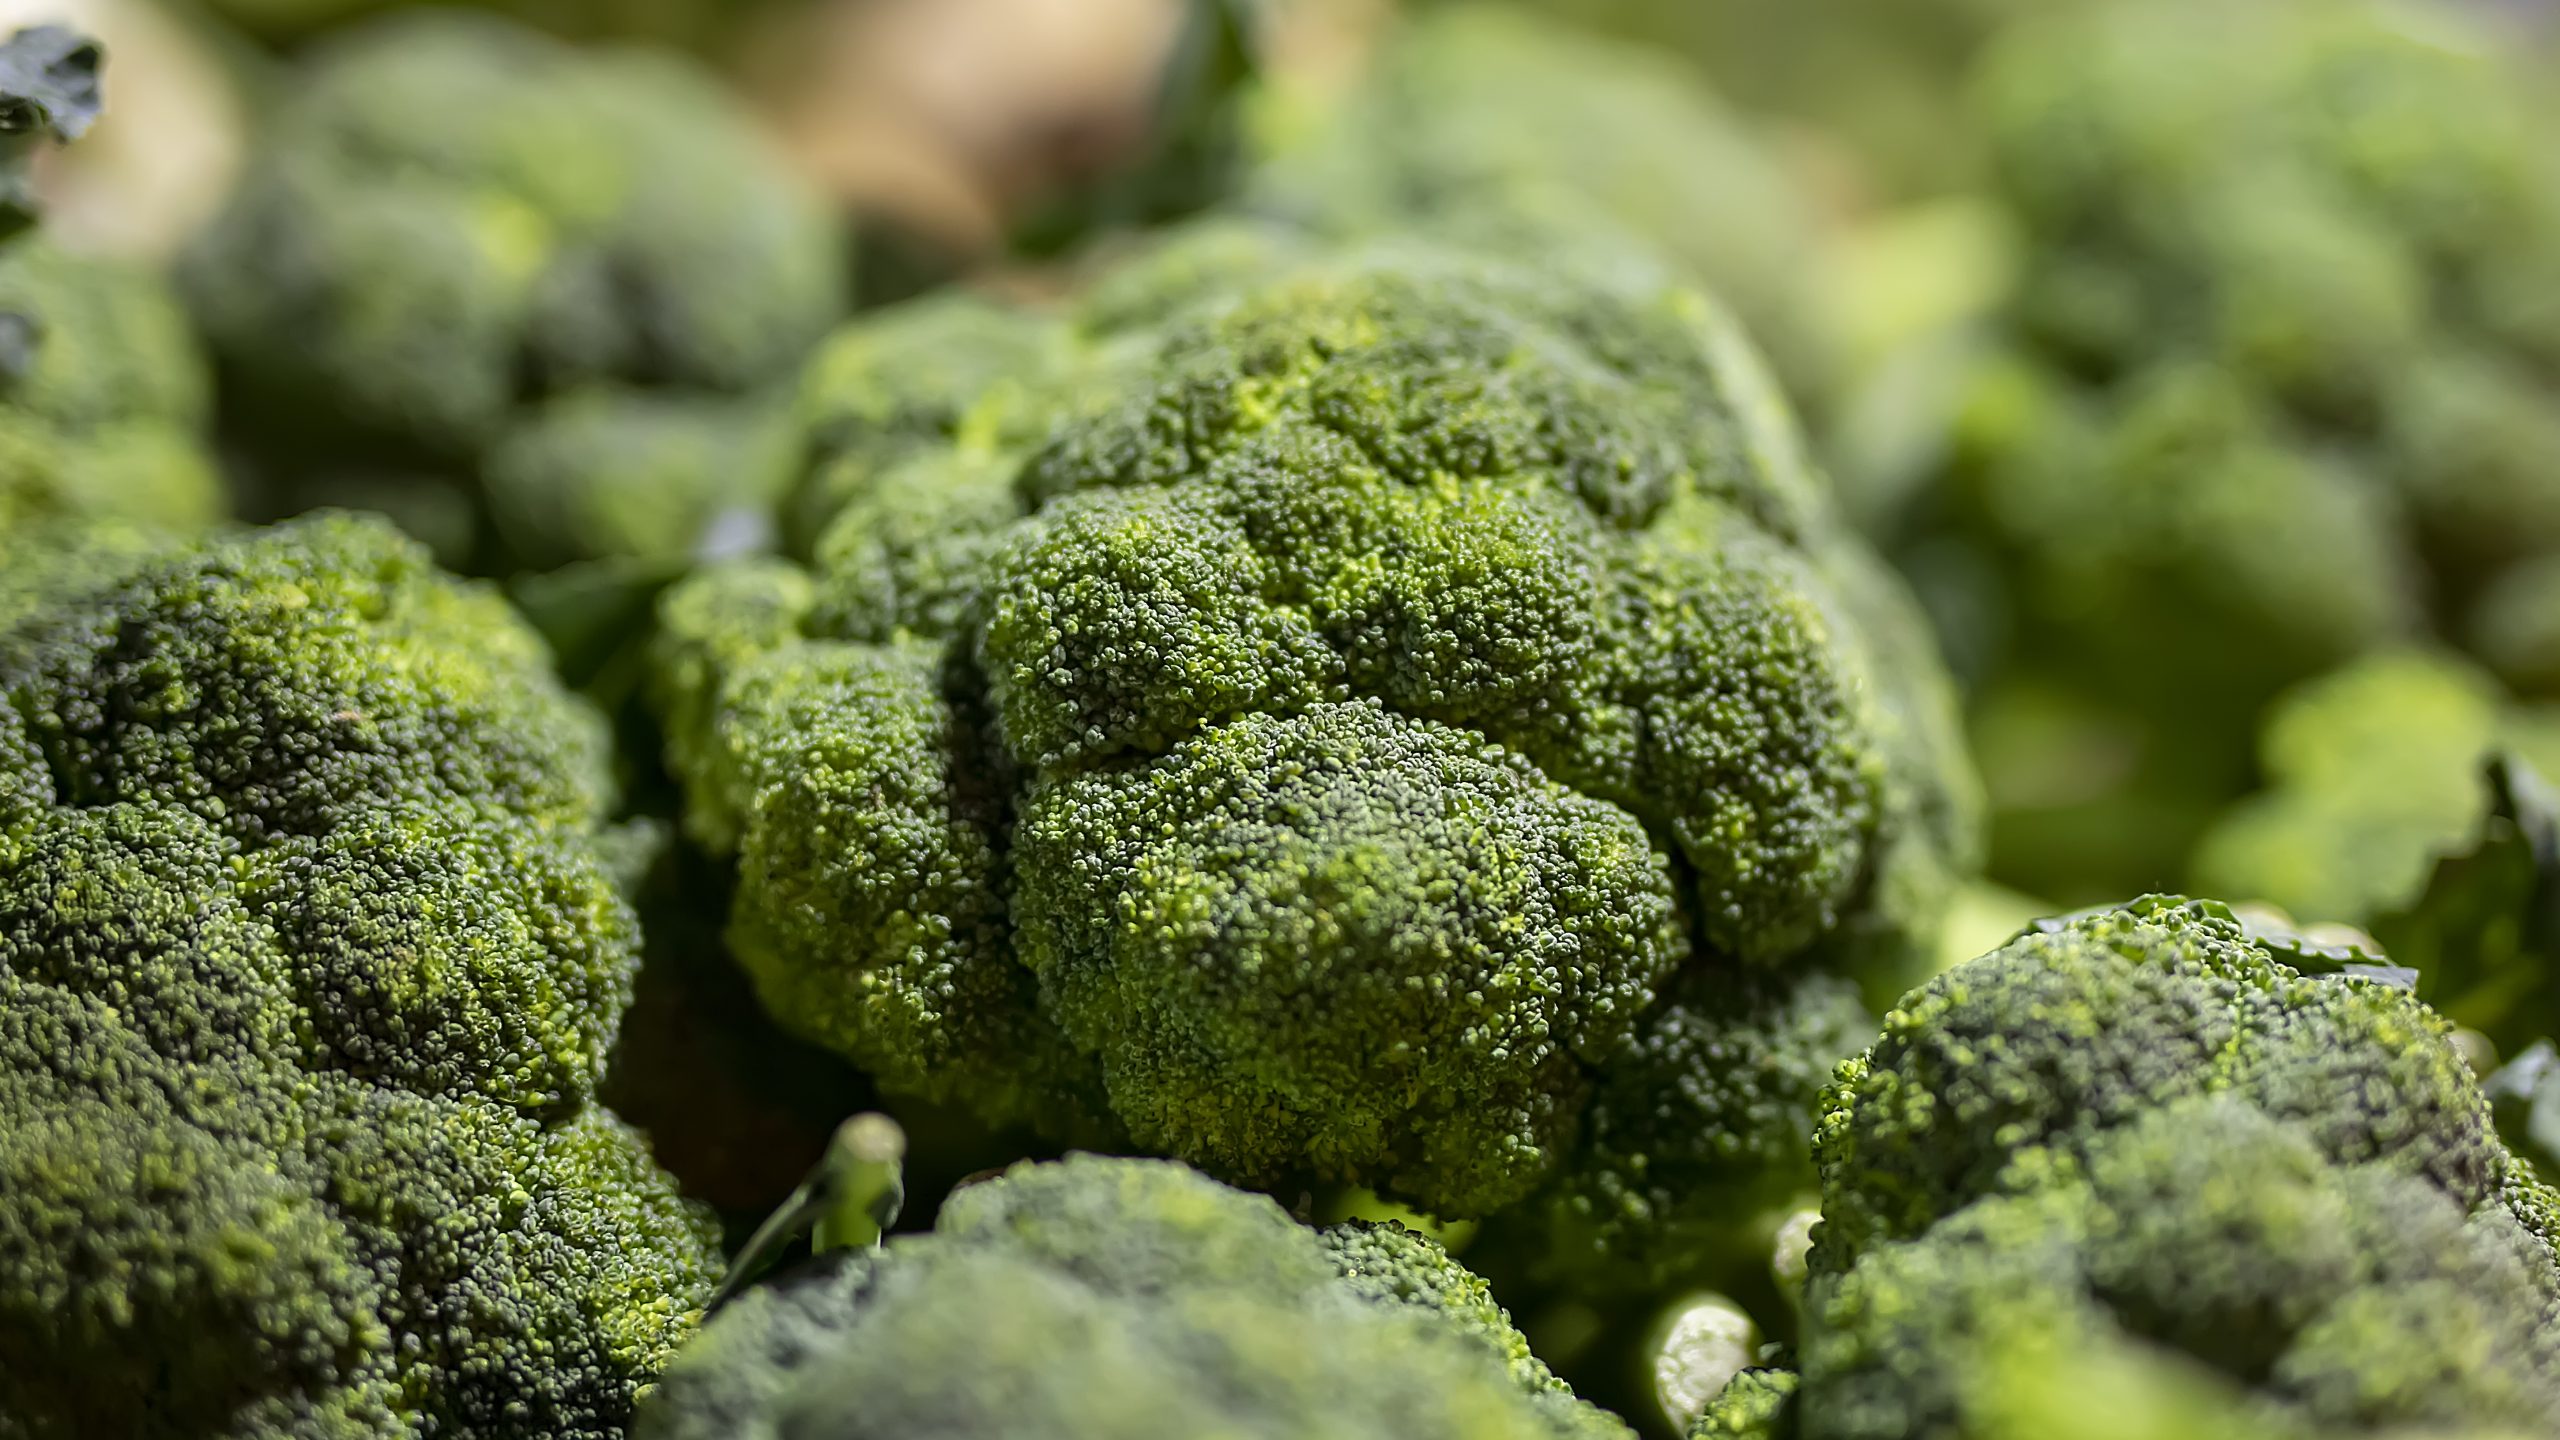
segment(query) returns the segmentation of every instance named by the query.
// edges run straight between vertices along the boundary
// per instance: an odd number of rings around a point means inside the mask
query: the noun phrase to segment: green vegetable
[[[718,1278],[717,1229],[653,1166],[639,1137],[592,1100],[636,967],[636,923],[617,886],[601,721],[560,693],[540,646],[493,595],[449,581],[379,522],[323,517],[196,544],[111,550],[0,616],[0,1268],[0,1412],[31,1435],[617,1436]]]
[[[672,58],[638,50],[574,49],[490,17],[445,13],[393,17],[332,40],[305,62],[235,198],[189,255],[189,295],[238,397],[229,416],[274,513],[349,499],[388,504],[423,531],[445,488],[486,499],[441,522],[445,554],[495,571],[587,558],[687,554],[721,509],[764,501],[787,479],[787,457],[740,400],[788,373],[842,309],[841,240],[822,203],[714,83]]]
[[[0,244],[11,240],[33,224],[39,209],[31,188],[28,163],[38,146],[46,141],[65,142],[78,138],[95,120],[101,108],[99,77],[104,51],[95,40],[66,28],[47,25],[18,30],[0,45]]]
[[[740,864],[731,942],[778,1019],[868,1068],[884,1085],[1073,1136],[1122,1139],[1258,1185],[1302,1175],[1371,1187],[1445,1219],[1512,1206],[1570,1163],[1592,1106],[1595,1167],[1650,1163],[1755,1191],[1761,1165],[1804,1176],[1800,1134],[1820,1069],[1854,1046],[1855,980],[1893,992],[1925,955],[1971,837],[1965,765],[1946,738],[1944,683],[1900,591],[1835,528],[1771,390],[1722,314],[1685,289],[1622,294],[1412,248],[1273,264],[1251,284],[1179,245],[1063,322],[946,305],[864,321],[812,369],[819,447],[792,541],[808,562],[755,561],[703,573],[668,597],[658,688],[693,833]],[[1732,1130],[1654,1124],[1643,1089],[1691,1053],[1733,1066],[1690,1104]]]
[[[2104,1432],[2106,1408],[2125,1395],[2143,1420],[2115,1417],[2125,1434],[2335,1435],[2448,1424],[2546,1430],[2560,1414],[2552,1317],[2560,1298],[2553,1195],[2507,1152],[2446,1023],[2401,988],[2290,967],[2295,941],[2258,939],[2219,904],[2158,898],[2044,927],[1924,985],[1895,1010],[1869,1054],[1842,1069],[1815,1137],[1824,1188],[1790,1418],[1769,1429],[1770,1386],[1737,1382],[1697,1432],[1924,1438]]]
[[[1272,1200],[1227,1189],[1174,1163],[1078,1155],[1057,1163],[1026,1164],[952,1194],[931,1234],[892,1237],[883,1251],[839,1250],[730,1304],[680,1358],[641,1415],[636,1440],[759,1440],[800,1433],[921,1440],[999,1434],[1052,1440],[1243,1434],[1327,1440],[1627,1436],[1624,1426],[1576,1399],[1537,1362],[1483,1286],[1430,1241],[1400,1227],[1353,1224],[1321,1232],[1299,1228]]]

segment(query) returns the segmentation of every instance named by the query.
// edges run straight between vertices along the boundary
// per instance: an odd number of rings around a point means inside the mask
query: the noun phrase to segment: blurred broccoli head
[[[188,260],[191,301],[234,381],[242,430],[276,484],[300,483],[330,499],[333,473],[384,469],[468,471],[546,399],[601,386],[678,397],[655,433],[696,425],[687,394],[742,395],[789,371],[840,310],[842,257],[832,217],[711,79],[645,50],[576,49],[491,18],[444,13],[393,17],[327,42],[305,62],[252,170]],[[600,436],[592,401],[562,419],[542,419],[480,483],[493,490],[557,478],[563,429],[578,434],[588,468],[645,443]],[[662,511],[702,504],[702,468],[661,459]],[[663,538],[626,516],[592,522],[582,553]],[[563,538],[542,523],[518,537],[500,512],[498,540],[542,558]],[[712,474],[740,493],[756,490],[753,453]]]
[[[0,1115],[0,1410],[42,1434],[400,1434],[612,1436],[691,1324],[717,1268],[716,1231],[650,1162],[639,1137],[591,1101],[637,965],[637,925],[611,878],[601,724],[558,691],[540,647],[494,596],[454,584],[379,523],[324,517],[192,546],[127,549],[65,572],[0,633]]]
[[[0,538],[45,521],[117,519],[184,531],[211,523],[223,509],[221,483],[205,444],[210,384],[180,308],[158,276],[124,263],[66,254],[36,239],[0,246]]]
[[[1473,0],[1399,16],[1365,75],[1340,96],[1311,81],[1264,98],[1263,157],[1246,190],[1249,205],[1336,234],[1425,233],[1549,266],[1568,266],[1596,278],[1659,274],[1666,264],[1727,300],[1764,347],[1798,403],[1819,407],[1835,380],[1834,327],[1805,256],[1820,241],[1811,196],[1780,163],[1771,141],[1674,58],[1510,5]]]
[[[1700,971],[1702,1004],[1742,1003],[1746,975],[1885,974],[1923,942],[1944,889],[1898,878],[1963,865],[1970,838],[1962,761],[1943,747],[1944,679],[1927,659],[1878,654],[1900,595],[1849,564],[1775,395],[1720,312],[1683,289],[1632,298],[1473,261],[1402,251],[1329,258],[1175,308],[1163,325],[1087,336],[1069,382],[959,386],[914,438],[816,472],[840,509],[806,569],[766,563],[707,574],[670,597],[662,688],[696,833],[738,854],[742,882],[732,935],[774,1012],[903,1089],[967,1101],[996,1116],[1068,1112],[1227,1176],[1267,1183],[1298,1172],[1378,1186],[1443,1213],[1479,1214],[1522,1197],[1565,1150],[1597,1077],[1628,1051],[1678,976]]]
[[[2021,1377],[2059,1358],[2096,1371],[2155,1372],[2136,1389],[2189,1398],[2232,1433],[2363,1433],[2456,1422],[2546,1429],[2560,1412],[2550,1328],[2560,1283],[2549,1231],[2550,1196],[2503,1148],[2447,1023],[2373,972],[2331,965],[2296,936],[2250,932],[2216,904],[2151,898],[2122,909],[2046,925],[1923,986],[1893,1013],[1869,1054],[1841,1071],[1815,1139],[1824,1179],[1792,1432],[1809,1438],[2021,1434],[2003,1412]]]
[[[997,1433],[1068,1440],[1128,1440],[1171,1433],[1336,1437],[1624,1437],[1625,1429],[1548,1377],[1481,1285],[1429,1241],[1400,1229],[1317,1232],[1298,1227],[1275,1205],[1166,1162],[1080,1157],[1021,1167],[953,1194],[932,1234],[892,1238],[884,1252],[841,1252],[723,1309],[644,1409],[636,1434],[646,1440],[760,1439],[807,1433],[916,1440]]]

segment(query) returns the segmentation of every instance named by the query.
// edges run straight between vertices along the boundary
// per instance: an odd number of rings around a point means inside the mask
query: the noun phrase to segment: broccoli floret
[[[593,557],[686,558],[703,543],[720,516],[738,510],[761,518],[788,485],[799,454],[786,407],[766,398],[707,394],[664,396],[626,388],[582,391],[532,410],[491,447],[482,466],[491,521],[520,565],[545,570]]]
[[[2509,575],[2560,550],[2560,421],[2513,277],[2560,249],[2560,181],[2546,164],[2529,85],[2452,9],[2414,28],[2384,5],[2261,6],[2118,3],[2062,7],[2009,26],[1981,74],[1978,112],[1994,146],[1993,189],[2026,238],[2018,282],[1987,325],[1986,358],[1956,409],[1940,481],[1908,521],[1912,562],[1943,574],[1953,649],[1982,657],[1986,694],[1978,743],[2001,811],[1994,873],[2038,894],[2126,893],[2178,876],[2197,835],[2252,781],[2248,751],[2262,708],[2285,688],[2428,628],[2467,641],[2476,627],[2497,662],[2530,672],[2531,629],[2495,609]],[[2023,696],[2056,692],[2095,718],[2046,743],[2021,743]],[[2160,657],[2176,657],[2182,684],[2159,684]]]
[[[186,267],[191,301],[225,368],[232,422],[279,512],[339,498],[365,477],[451,475],[490,491],[532,483],[535,497],[492,504],[475,559],[490,567],[691,547],[683,528],[722,492],[752,499],[763,451],[671,458],[653,451],[672,437],[716,452],[715,398],[744,395],[788,373],[841,309],[840,245],[830,216],[717,87],[671,58],[636,50],[576,50],[491,18],[444,13],[393,17],[328,42],[299,68],[290,100],[228,209],[197,242]],[[597,511],[586,478],[636,449],[651,452],[651,495]],[[625,391],[617,402],[569,399],[566,413],[545,413],[544,403],[600,386]],[[666,416],[635,414],[663,396]]]
[[[1524,1198],[1566,1153],[1590,1095],[1607,1080],[1683,972],[1891,976],[1931,937],[1946,888],[1916,877],[1963,871],[1971,844],[1962,755],[1945,743],[1945,678],[1911,636],[1906,599],[1837,530],[1773,390],[1721,313],[1685,289],[1626,294],[1408,248],[1307,259],[1221,293],[1176,246],[1162,278],[1115,281],[1104,319],[1026,320],[1032,371],[991,379],[972,353],[882,403],[845,380],[968,313],[891,315],[833,347],[840,419],[808,484],[834,512],[805,568],[763,561],[699,575],[668,598],[659,691],[694,833],[739,858],[735,946],[776,1016],[904,1090],[1019,1119],[1035,1106],[1258,1185],[1303,1174],[1380,1188],[1443,1215],[1480,1215]],[[1701,1013],[1741,1002],[1739,985],[1683,992]]]
[[[1815,1136],[1824,1194],[1803,1324],[1794,1432],[1807,1437],[1966,1437],[2039,1432],[2010,1412],[2022,1376],[2056,1363],[2133,1388],[2156,1417],[2190,1403],[2210,1433],[2379,1433],[2396,1426],[2483,1424],[2546,1429],[2560,1413],[2560,1375],[2549,1322],[2560,1284],[2547,1196],[2500,1143],[2448,1025],[2400,988],[2356,974],[2301,972],[2304,941],[2252,933],[2220,905],[2152,897],[2122,909],[2047,924],[1913,992],[1866,1056],[1842,1068]]]
[[[1776,1368],[1755,1368],[1739,1373],[1719,1393],[1690,1429],[1689,1440],[1793,1440],[1797,1433],[1794,1407],[1801,1380],[1795,1371]]]
[[[2504,746],[2549,764],[2560,762],[2560,745],[2551,744],[2533,713],[2510,706],[2491,679],[2457,657],[2429,652],[2381,652],[2291,691],[2270,717],[2261,746],[2268,789],[2241,801],[2203,838],[2192,864],[2199,890],[2272,903],[2300,920],[2367,926],[2416,902],[2436,856],[2454,850],[2477,829],[2489,806],[2481,767]]]
[[[602,723],[561,694],[540,647],[494,596],[450,582],[381,523],[321,516],[266,531],[130,553],[10,615],[0,649],[0,1211],[0,1410],[32,1435],[615,1436],[708,1297],[719,1261],[716,1226],[650,1162],[642,1139],[592,1101],[637,966],[637,927],[613,877]]]
[[[1835,327],[1805,254],[1820,243],[1812,199],[1776,157],[1773,144],[1678,60],[1504,3],[1422,6],[1396,26],[1349,93],[1293,93],[1287,85],[1263,100],[1266,153],[1246,186],[1245,205],[1338,235],[1429,232],[1554,266],[1583,266],[1596,278],[1671,266],[1732,304],[1801,404],[1819,405],[1836,378]]]
[[[1226,1189],[1175,1163],[1080,1156],[1016,1169],[952,1194],[932,1234],[892,1237],[884,1251],[838,1251],[724,1308],[644,1407],[636,1433],[643,1440],[824,1434],[922,1439],[998,1433],[1078,1440],[1180,1434],[1623,1438],[1624,1426],[1572,1398],[1537,1366],[1499,1308],[1431,1242],[1403,1231],[1320,1234],[1297,1226],[1270,1200]]]

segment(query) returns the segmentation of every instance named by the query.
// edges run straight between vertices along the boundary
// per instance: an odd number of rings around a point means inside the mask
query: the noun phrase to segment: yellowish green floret
[[[719,1266],[716,1227],[649,1160],[643,1141],[593,1099],[637,967],[637,925],[612,876],[603,727],[557,688],[542,648],[495,596],[451,581],[380,522],[326,517],[192,544],[128,547],[0,618],[0,1130],[0,1426],[14,1436],[613,1437],[694,1322]]]
[[[1480,1215],[1521,1200],[1561,1166],[1612,1067],[1683,1043],[1646,1039],[1679,1003],[1750,1051],[1749,994],[1816,972],[1881,982],[1926,949],[1944,884],[1968,865],[1972,816],[1939,675],[1897,589],[1836,528],[1783,408],[1731,322],[1693,291],[1593,286],[1411,247],[1328,255],[1222,228],[1111,279],[1090,309],[1001,323],[982,302],[941,302],[864,321],[827,347],[803,411],[827,418],[791,536],[802,563],[763,561],[703,573],[668,597],[658,690],[694,833],[739,860],[734,945],[775,1015],[903,1090],[1173,1155],[1255,1185],[1301,1176],[1373,1186],[1443,1215]],[[1780,1131],[1794,1102],[1739,1078],[1727,1114],[1760,1138],[1702,1140],[1701,1169],[1804,1161]]]
[[[1256,1435],[1308,1440],[1625,1440],[1625,1426],[1573,1397],[1537,1364],[1499,1306],[1433,1242],[1396,1227],[1307,1231],[1266,1198],[1230,1190],[1174,1163],[1081,1156],[1015,1169],[953,1193],[931,1234],[891,1237],[884,1252],[838,1252],[730,1304],[682,1357],[642,1413],[636,1440],[775,1440],[792,1434],[942,1440],[998,1433],[1047,1440],[1133,1440],[1160,1435]]]

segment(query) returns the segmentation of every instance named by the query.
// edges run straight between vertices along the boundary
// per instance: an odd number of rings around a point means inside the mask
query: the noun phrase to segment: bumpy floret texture
[[[15,1436],[613,1436],[692,1323],[719,1265],[715,1230],[649,1161],[641,1139],[591,1100],[636,967],[636,923],[609,875],[602,727],[559,692],[540,647],[494,596],[456,585],[380,523],[320,518],[201,544],[124,552],[10,616],[0,652],[0,1135],[0,1432]]]
[[[1429,232],[1509,251],[1545,266],[1585,266],[1595,275],[1671,267],[1732,303],[1800,403],[1817,403],[1835,379],[1834,324],[1803,257],[1818,242],[1813,203],[1764,137],[1678,60],[1506,2],[1431,6],[1399,20],[1348,94],[1295,93],[1285,85],[1269,98],[1258,170],[1246,183],[1246,206],[1335,233]]]
[[[1979,92],[2000,194],[2028,242],[1987,363],[1961,408],[1944,483],[1930,501],[1913,551],[1957,576],[1946,611],[1998,685],[2060,685],[2115,716],[2132,755],[2084,798],[2039,778],[2032,748],[1984,740],[1994,794],[2015,793],[2021,839],[2007,877],[2033,891],[2085,876],[2117,893],[2160,884],[2215,812],[2246,786],[2257,711],[2285,687],[2429,627],[2529,679],[2538,642],[2517,616],[2509,573],[2560,550],[2560,356],[2540,293],[2560,251],[2560,177],[2549,167],[2531,84],[2457,11],[2413,28],[2389,5],[2249,6],[2110,3],[2022,20],[1991,55]],[[2103,852],[2146,810],[2176,810],[2138,850]],[[2190,685],[2157,685],[2161,656],[2175,656]],[[2085,824],[2070,829],[2062,812],[2086,798]]]
[[[1803,1437],[1961,1437],[2016,1433],[2017,1380],[2059,1363],[2074,1374],[2153,1374],[2151,1406],[2189,1386],[2204,1431],[2338,1434],[2457,1424],[2547,1429],[2560,1414],[2560,1361],[2551,1326],[2560,1278],[2549,1229],[2550,1195],[2500,1143],[2448,1025],[2403,990],[2351,974],[2305,974],[2278,958],[2307,952],[2256,938],[2220,905],[2156,898],[2035,931],[1914,991],[1867,1055],[1843,1068],[1815,1137],[1824,1183],[1791,1422]]]
[[[1001,1432],[1044,1440],[1130,1440],[1173,1433],[1353,1440],[1443,1436],[1605,1440],[1628,1433],[1606,1414],[1578,1402],[1536,1364],[1498,1306],[1433,1243],[1403,1230],[1321,1234],[1297,1226],[1270,1200],[1227,1189],[1175,1163],[1078,1157],[1025,1167],[954,1193],[931,1235],[892,1238],[884,1253],[839,1256],[734,1301],[679,1361],[641,1415],[640,1440],[768,1440],[803,1434],[933,1440]]]
[[[492,17],[443,12],[392,17],[325,42],[303,66],[248,176],[188,257],[189,296],[233,383],[226,388],[270,509],[284,510],[406,477],[456,476],[491,491],[531,485],[530,514],[498,506],[478,541],[519,567],[569,556],[659,554],[724,499],[754,502],[759,440],[746,439],[719,465],[724,427],[708,397],[745,395],[788,373],[841,309],[840,243],[826,210],[715,84],[673,58],[637,50],[571,48]],[[619,488],[647,493],[607,504],[593,476],[612,465]],[[664,397],[665,416],[634,414]]]
[[[222,511],[222,488],[204,441],[210,406],[209,379],[177,301],[159,276],[129,264],[63,253],[38,239],[0,246],[0,547],[15,548],[16,539],[46,521],[128,520],[179,530],[211,523]]]
[[[1305,261],[1241,286],[1210,281],[1179,246],[1156,282],[1121,276],[1103,309],[1017,343],[1043,360],[1026,372],[956,363],[916,370],[871,409],[848,402],[809,482],[837,507],[804,567],[765,562],[708,573],[670,597],[661,687],[695,832],[740,858],[736,945],[776,1014],[902,1088],[1014,1117],[1046,1109],[1255,1184],[1302,1173],[1373,1185],[1447,1213],[1482,1213],[1522,1198],[1562,1158],[1595,1079],[1636,1042],[1683,971],[1881,974],[1913,951],[1943,891],[1910,878],[1963,865],[1971,822],[1932,664],[1878,652],[1904,602],[1835,532],[1778,401],[1719,311],[1679,288],[1632,298],[1489,264],[1396,250]],[[837,343],[819,374],[897,373],[894,354],[967,318],[947,310]]]

